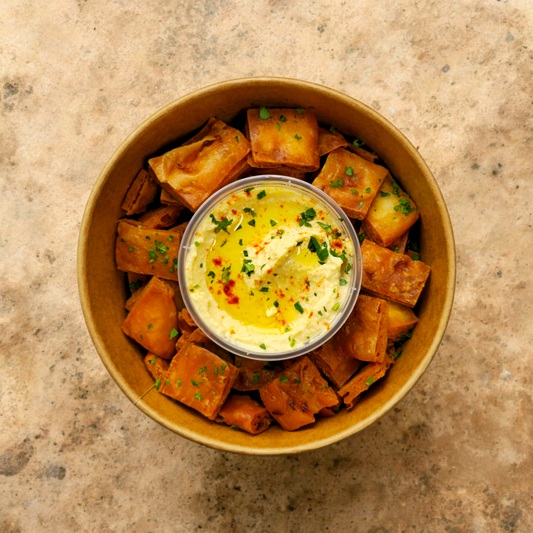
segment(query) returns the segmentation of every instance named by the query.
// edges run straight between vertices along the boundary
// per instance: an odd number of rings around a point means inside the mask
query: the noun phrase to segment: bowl
[[[303,341],[302,346],[280,351],[269,350],[269,343],[261,350],[258,345],[259,340],[253,345],[241,343],[222,335],[205,320],[194,302],[203,300],[199,292],[197,297],[187,289],[181,291],[184,303],[195,322],[211,340],[233,354],[258,360],[271,361],[279,361],[298,357],[306,354],[318,348],[335,335],[347,319],[354,307],[361,287],[362,269],[361,252],[357,235],[351,222],[340,206],[321,190],[301,180],[275,175],[265,175],[260,177],[251,177],[239,180],[224,187],[214,194],[199,208],[190,221],[181,241],[178,262],[179,287],[189,287],[195,283],[187,283],[186,265],[189,252],[195,253],[197,248],[194,243],[199,226],[207,222],[211,226],[209,215],[219,205],[250,187],[260,190],[267,187],[281,188],[310,197],[329,213],[332,220],[339,220],[339,230],[350,238],[354,251],[351,261],[353,267],[348,275],[347,283],[343,289],[344,297],[340,302],[328,329]]]
[[[419,153],[400,131],[375,111],[355,99],[329,88],[298,80],[279,78],[246,78],[219,83],[196,91],[169,104],[142,123],[121,145],[106,164],[91,193],[83,216],[78,247],[78,281],[81,304],[90,335],[107,370],[132,403],[153,419],[181,436],[217,449],[241,453],[263,455],[295,453],[323,447],[357,433],[379,419],[400,401],[422,376],[435,354],[443,336],[451,312],[455,285],[455,252],[452,228],[446,206],[436,181]],[[431,274],[417,306],[419,321],[410,340],[403,346],[403,355],[384,378],[368,390],[352,411],[343,410],[335,417],[319,419],[316,423],[293,432],[284,431],[277,425],[257,437],[214,423],[191,409],[175,403],[155,390],[154,382],[143,363],[144,350],[122,333],[121,326],[126,316],[124,305],[127,295],[124,273],[117,270],[114,260],[117,220],[123,216],[121,205],[131,182],[148,159],[167,145],[197,130],[213,115],[227,123],[252,104],[273,107],[314,107],[319,123],[333,125],[342,132],[359,138],[378,153],[389,169],[413,198],[420,210],[420,243],[424,262],[431,266]]]

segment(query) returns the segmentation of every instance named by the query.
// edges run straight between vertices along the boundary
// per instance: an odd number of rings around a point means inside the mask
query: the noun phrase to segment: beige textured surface
[[[366,533],[413,532],[532,532],[533,454],[532,268],[532,62],[533,6],[529,0],[461,0],[456,2],[364,0],[354,2],[273,0],[153,2],[88,0],[43,2],[10,0],[0,3],[0,429],[0,532],[80,531],[181,532],[287,532],[358,531]],[[93,183],[111,153],[137,124],[168,102],[195,89],[220,80],[253,75],[277,75],[304,79],[334,87],[372,106],[397,125],[421,151],[442,188],[456,232],[458,271],[456,304],[445,340],[430,368],[413,392],[380,422],[348,440],[319,451],[292,457],[262,458],[233,456],[190,443],[158,426],[128,402],[105,371],[86,331],[77,297],[75,253],[82,211]]]

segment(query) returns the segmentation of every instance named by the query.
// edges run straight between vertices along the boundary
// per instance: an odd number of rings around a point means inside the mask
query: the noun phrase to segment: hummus
[[[351,240],[342,232],[341,225],[325,206],[311,196],[287,187],[267,186],[263,188],[250,188],[234,194],[223,201],[199,224],[185,261],[187,290],[197,312],[214,332],[226,341],[255,352],[265,351],[271,353],[295,350],[329,330],[348,294],[349,280],[353,272],[354,249]]]

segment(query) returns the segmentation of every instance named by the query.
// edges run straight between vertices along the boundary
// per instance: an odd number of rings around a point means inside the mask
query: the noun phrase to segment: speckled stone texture
[[[533,5],[530,0],[395,0],[319,1],[271,0],[135,1],[108,0],[6,0],[0,4],[0,533],[127,532],[309,533],[331,531],[386,533],[533,532],[532,269],[532,201]],[[77,294],[76,245],[84,206],[99,172],[120,142],[142,121],[170,101],[200,87],[228,78],[274,75],[304,79],[336,88],[370,105],[396,124],[421,151],[440,184],[454,224],[458,256],[458,283],[454,310],[446,335],[432,365],[408,397],[378,423],[339,444],[298,456],[259,458],[221,453],[184,440],[159,426],[132,406],[107,374],[86,331]]]

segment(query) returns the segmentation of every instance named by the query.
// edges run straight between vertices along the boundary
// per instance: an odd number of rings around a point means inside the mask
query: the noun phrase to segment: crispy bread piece
[[[359,295],[353,311],[336,336],[336,340],[338,344],[348,356],[353,357],[361,361],[383,362],[386,353],[388,320],[387,301],[364,295]]]
[[[314,111],[306,109],[299,109],[300,113],[294,109],[269,109],[270,119],[261,119],[259,109],[249,109],[247,113],[247,129],[251,146],[251,156],[247,162],[253,167],[269,167],[281,165],[288,166],[303,172],[318,170],[320,163],[318,152],[318,125]]]
[[[271,417],[266,408],[246,395],[230,394],[218,413],[218,415],[223,422],[230,426],[235,426],[242,430],[255,435],[261,433],[269,428]]]
[[[147,170],[141,169],[127,192],[122,208],[128,216],[133,214],[142,213],[146,210],[148,205],[156,196],[158,189],[158,185],[151,177]]]
[[[384,247],[388,247],[408,231],[411,226],[417,221],[420,215],[417,207],[414,202],[398,185],[389,175],[384,180],[379,194],[377,194],[372,203],[365,219],[362,224],[361,230],[370,237],[372,241]]]
[[[383,167],[373,164],[342,148],[338,148],[330,153],[320,173],[312,183],[330,196],[341,206],[348,216],[361,220],[365,217],[388,171]]]
[[[309,357],[321,372],[339,389],[358,369],[361,365],[361,362],[347,354],[343,348],[342,344],[338,343],[338,337],[337,335],[327,342],[318,349],[310,353]]]
[[[183,203],[190,211],[196,211],[201,204],[214,192],[238,177],[248,167],[245,159],[250,149],[250,144],[241,132],[219,120],[211,119],[202,131],[182,146],[166,153],[161,156],[150,159],[149,163],[162,187]]]
[[[335,131],[327,130],[321,127],[319,128],[318,143],[318,155],[322,157],[323,156],[338,148],[348,147],[349,144],[343,136],[339,132]]]
[[[177,261],[181,239],[183,232],[179,230],[180,226],[171,230],[152,229],[143,227],[142,223],[128,219],[119,220],[118,229],[118,234],[116,242],[116,263],[118,268],[123,271],[156,276],[166,279],[177,280]]]
[[[168,369],[170,364],[168,360],[162,358],[150,352],[149,351],[144,360],[146,366],[148,370],[155,380],[159,379],[159,380],[163,379],[163,375]]]
[[[259,390],[261,398],[266,408],[284,429],[291,431],[315,421],[314,415],[319,412],[322,408],[336,405],[338,401],[334,392],[308,357],[301,357],[296,363],[279,374],[268,384]]]
[[[143,214],[139,219],[139,222],[141,222],[145,228],[163,229],[174,225],[179,216],[186,208],[182,205],[165,205]]]
[[[177,400],[195,409],[210,419],[215,420],[221,407],[225,401],[238,374],[239,370],[231,364],[227,363],[211,352],[192,343],[186,343],[174,358],[161,383],[160,392]]]
[[[166,359],[171,359],[175,353],[175,342],[173,338],[177,333],[178,322],[173,290],[171,286],[163,280],[154,276],[143,290],[133,306],[122,327],[123,332],[153,353]]]
[[[343,397],[343,400],[346,405],[348,410],[351,409],[360,398],[360,394],[365,391],[374,383],[384,376],[390,365],[387,361],[380,363],[370,363],[364,367],[361,371],[357,373],[353,379],[351,380],[339,390],[339,395]]]
[[[388,304],[388,331],[387,335],[389,340],[394,342],[398,341],[415,326],[418,321],[418,319],[412,310],[409,308],[397,303],[389,301]]]
[[[363,266],[362,287],[372,294],[411,307],[415,306],[421,293],[431,269],[421,261],[414,261],[407,255],[399,254],[365,239],[361,247]]]
[[[248,391],[257,390],[269,383],[282,368],[279,364],[245,358],[239,356],[235,356],[235,365],[240,370],[239,375],[233,386],[234,389],[241,391]]]

